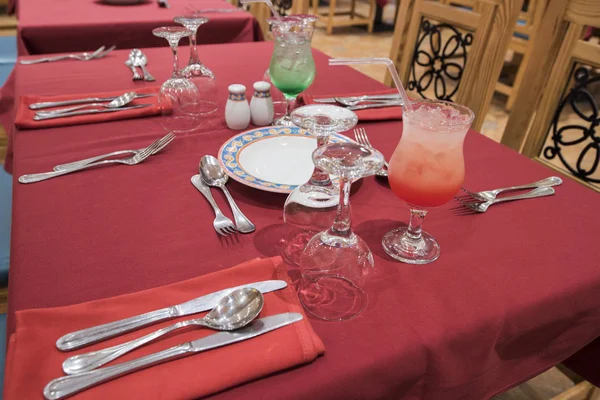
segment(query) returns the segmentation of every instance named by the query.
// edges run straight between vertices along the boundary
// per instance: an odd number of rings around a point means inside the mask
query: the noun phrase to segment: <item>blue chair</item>
[[[17,58],[17,44],[15,36],[0,36],[0,86],[3,85],[13,68]]]

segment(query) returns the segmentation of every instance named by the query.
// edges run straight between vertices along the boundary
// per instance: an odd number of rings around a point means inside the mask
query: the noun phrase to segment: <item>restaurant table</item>
[[[40,0],[24,0],[19,3],[18,50],[19,55],[85,51],[93,50],[103,45],[108,46],[115,45],[120,49],[130,49],[136,47],[158,47],[169,46],[166,40],[152,35],[152,29],[163,25],[177,25],[172,19],[177,16],[191,13],[193,9],[236,9],[224,0],[171,0],[171,8],[160,8],[156,0],[149,1],[134,5],[116,5],[106,4],[99,0],[62,0],[58,1]],[[263,39],[258,22],[250,13],[241,10],[237,12],[208,13],[204,15],[209,21],[198,29],[198,44],[228,43],[256,41]],[[186,45],[188,40],[182,40]]]
[[[349,322],[310,321],[327,348],[325,355],[313,362],[215,394],[214,399],[264,398],[269,399],[487,399],[576,354],[569,365],[595,383],[600,383],[598,340],[600,333],[600,267],[595,249],[600,232],[597,214],[598,194],[566,177],[554,196],[497,205],[484,214],[457,215],[455,202],[430,211],[423,227],[441,243],[441,257],[432,264],[416,266],[395,262],[382,251],[381,238],[386,231],[407,223],[408,210],[383,181],[370,176],[353,185],[351,200],[354,230],[367,242],[374,254],[375,271],[366,287],[370,303],[363,314]],[[61,306],[137,291],[191,278],[233,266],[251,258],[279,255],[284,226],[281,214],[286,195],[259,191],[230,180],[228,187],[244,213],[258,226],[255,233],[224,238],[214,233],[212,209],[189,181],[204,154],[215,154],[224,141],[238,132],[227,129],[223,116],[227,84],[240,83],[248,88],[262,77],[268,65],[273,43],[260,43],[201,46],[202,60],[215,72],[221,92],[220,111],[205,120],[199,132],[179,137],[163,151],[137,166],[114,166],[74,174],[30,185],[19,184],[15,179],[22,174],[51,170],[54,165],[123,148],[140,148],[165,133],[159,128],[160,117],[38,130],[16,131],[14,138],[14,199],[8,318],[8,335],[15,331],[15,310]],[[87,93],[94,91],[135,89],[127,72],[117,69],[125,53],[116,52],[114,57],[87,64],[68,63],[39,65],[35,70],[17,66],[17,94]],[[465,140],[466,189],[481,190],[536,181],[556,173],[472,130]],[[351,93],[384,89],[383,85],[348,67],[328,67],[326,55],[314,50],[317,75],[308,92],[312,94]],[[358,122],[366,129],[372,144],[389,159],[402,132],[402,121]],[[169,76],[170,55],[165,49],[147,49],[159,81]],[[231,214],[222,194],[214,193],[223,211]],[[290,276],[298,276],[298,268],[290,267]]]

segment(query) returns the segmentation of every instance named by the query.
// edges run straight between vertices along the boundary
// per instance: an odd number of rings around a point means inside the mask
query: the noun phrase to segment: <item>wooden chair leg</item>
[[[368,27],[368,33],[373,33],[374,21],[376,4],[376,0],[369,0],[370,5],[370,9],[368,17],[369,22]]]
[[[551,400],[594,400],[593,397],[594,386],[585,381],[580,383],[560,394],[552,398]]]
[[[592,389],[592,393],[590,395],[589,400],[600,400],[600,389],[599,387],[595,387]]]
[[[331,35],[333,31],[334,20],[336,7],[336,0],[330,0],[330,3],[329,12],[327,25],[326,32],[327,35]]]
[[[355,15],[356,4],[356,0],[351,0],[350,17],[352,19],[354,19]]]

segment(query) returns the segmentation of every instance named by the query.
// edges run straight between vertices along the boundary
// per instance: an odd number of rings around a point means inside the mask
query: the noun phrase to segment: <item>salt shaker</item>
[[[270,86],[269,82],[259,81],[254,83],[253,87],[254,89],[254,93],[250,103],[250,108],[252,120],[252,123],[257,126],[265,126],[272,123],[274,116],[274,107],[270,92]]]
[[[247,128],[249,124],[251,116],[250,113],[250,108],[246,96],[246,86],[239,84],[233,84],[228,87],[229,95],[226,105],[225,112],[225,118],[227,126],[231,129],[240,130]]]

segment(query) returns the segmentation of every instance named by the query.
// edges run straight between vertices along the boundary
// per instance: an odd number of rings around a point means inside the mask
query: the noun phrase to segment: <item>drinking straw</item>
[[[410,101],[403,86],[394,64],[389,58],[336,58],[329,60],[329,65],[333,66],[338,65],[348,65],[371,64],[385,64],[388,68],[397,89],[404,103],[404,107],[408,112],[413,111]],[[249,0],[241,0],[245,2]]]
[[[278,23],[284,26],[284,22],[280,15],[275,8],[273,4],[270,0],[240,0],[241,4],[244,4],[258,2],[262,2],[266,4],[270,9],[273,15],[276,19]],[[285,27],[284,28],[284,34],[283,34],[288,42],[292,43],[296,43],[294,36],[289,33]]]

